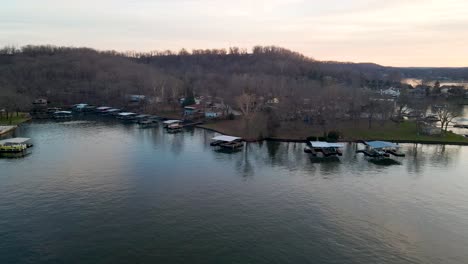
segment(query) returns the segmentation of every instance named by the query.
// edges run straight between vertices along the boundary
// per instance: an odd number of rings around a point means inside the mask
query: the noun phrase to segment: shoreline
[[[349,139],[343,138],[345,139],[338,140],[338,142],[349,143],[354,143],[362,140],[367,141],[365,140],[372,141],[376,140],[385,141],[389,141],[397,143],[408,144],[418,144],[439,145],[447,145],[464,146],[468,146],[468,141],[464,142],[436,140],[417,140],[395,139],[369,139],[363,138],[358,140],[356,139]],[[307,141],[306,139],[288,138],[264,137],[266,138],[260,138],[255,139],[249,138],[243,138],[245,142],[253,143],[267,141],[279,142],[294,143],[306,143]],[[193,127],[195,127],[222,134],[226,134],[217,129],[206,127],[202,125],[197,125]],[[238,136],[237,134],[233,136]]]
[[[6,126],[0,125],[0,127],[4,127],[4,129],[2,130],[0,130],[0,136],[7,134],[14,131],[18,127],[17,125],[11,126]]]
[[[24,118],[24,119],[17,122],[14,122],[16,123],[11,125],[9,124],[0,124],[0,127],[6,127],[6,129],[0,131],[0,136],[2,136],[9,133],[13,132],[22,124],[28,122],[32,120],[32,117],[30,116],[28,116]]]

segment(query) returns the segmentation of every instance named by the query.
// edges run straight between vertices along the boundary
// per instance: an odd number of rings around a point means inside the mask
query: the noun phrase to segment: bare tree
[[[460,115],[461,114],[454,109],[448,106],[444,106],[444,107],[439,108],[436,110],[436,114],[439,119],[440,119],[441,127],[441,132],[447,131],[448,127],[448,125],[452,123],[454,119]]]

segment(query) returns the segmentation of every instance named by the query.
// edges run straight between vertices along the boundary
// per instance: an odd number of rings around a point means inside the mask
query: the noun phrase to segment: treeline
[[[143,94],[165,104],[176,104],[180,98],[188,94],[205,95],[219,98],[228,101],[245,92],[267,98],[311,98],[325,87],[340,85],[346,87],[378,86],[398,84],[402,77],[407,77],[405,71],[415,72],[414,69],[389,68],[373,64],[363,64],[332,62],[322,62],[306,57],[299,53],[275,46],[257,46],[250,50],[237,47],[231,47],[227,49],[197,49],[193,50],[137,52],[98,51],[88,48],[60,47],[48,45],[40,46],[29,46],[18,48],[11,46],[0,48],[0,108],[26,108],[34,98],[43,97],[58,104],[70,104],[80,102],[99,104],[123,105],[127,94]],[[455,69],[457,76],[465,71],[462,69]]]

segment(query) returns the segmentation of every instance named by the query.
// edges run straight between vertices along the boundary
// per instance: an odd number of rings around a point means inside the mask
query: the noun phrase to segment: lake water
[[[348,145],[340,162],[313,163],[303,151],[303,144],[271,142],[248,144],[242,152],[228,154],[214,151],[208,144],[214,133],[199,129],[189,130],[179,134],[166,134],[162,128],[145,129],[109,121],[27,123],[15,134],[33,138],[35,145],[30,156],[20,159],[0,159],[0,263],[386,263],[468,263],[468,147],[432,145],[404,145],[403,150],[408,155],[397,164],[384,166],[372,163],[354,153],[356,145]]]

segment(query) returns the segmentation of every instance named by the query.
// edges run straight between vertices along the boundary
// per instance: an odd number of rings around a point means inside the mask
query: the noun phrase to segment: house
[[[400,95],[400,91],[397,89],[393,87],[389,88],[385,90],[380,90],[381,95],[385,95],[393,97],[399,97]]]
[[[427,91],[425,87],[419,87],[409,90],[409,95],[415,98],[420,98],[418,99],[425,98],[427,94]]]
[[[82,111],[89,106],[87,105],[89,104],[81,103],[79,104],[77,104],[73,106],[73,109],[76,111]]]
[[[46,106],[48,104],[48,100],[44,98],[37,98],[39,99],[35,99],[33,102],[33,105],[40,106]]]
[[[204,114],[204,106],[199,104],[192,104],[194,105],[185,106],[184,109],[184,116],[187,117],[199,117],[199,116]]]
[[[220,118],[224,116],[224,112],[220,110],[214,109],[210,109],[205,111],[205,116],[206,118],[211,119]]]
[[[273,98],[271,98],[267,100],[267,104],[279,104],[279,99],[275,97]]]
[[[130,102],[138,103],[142,102],[146,100],[146,96],[144,95],[129,95],[128,97]]]

